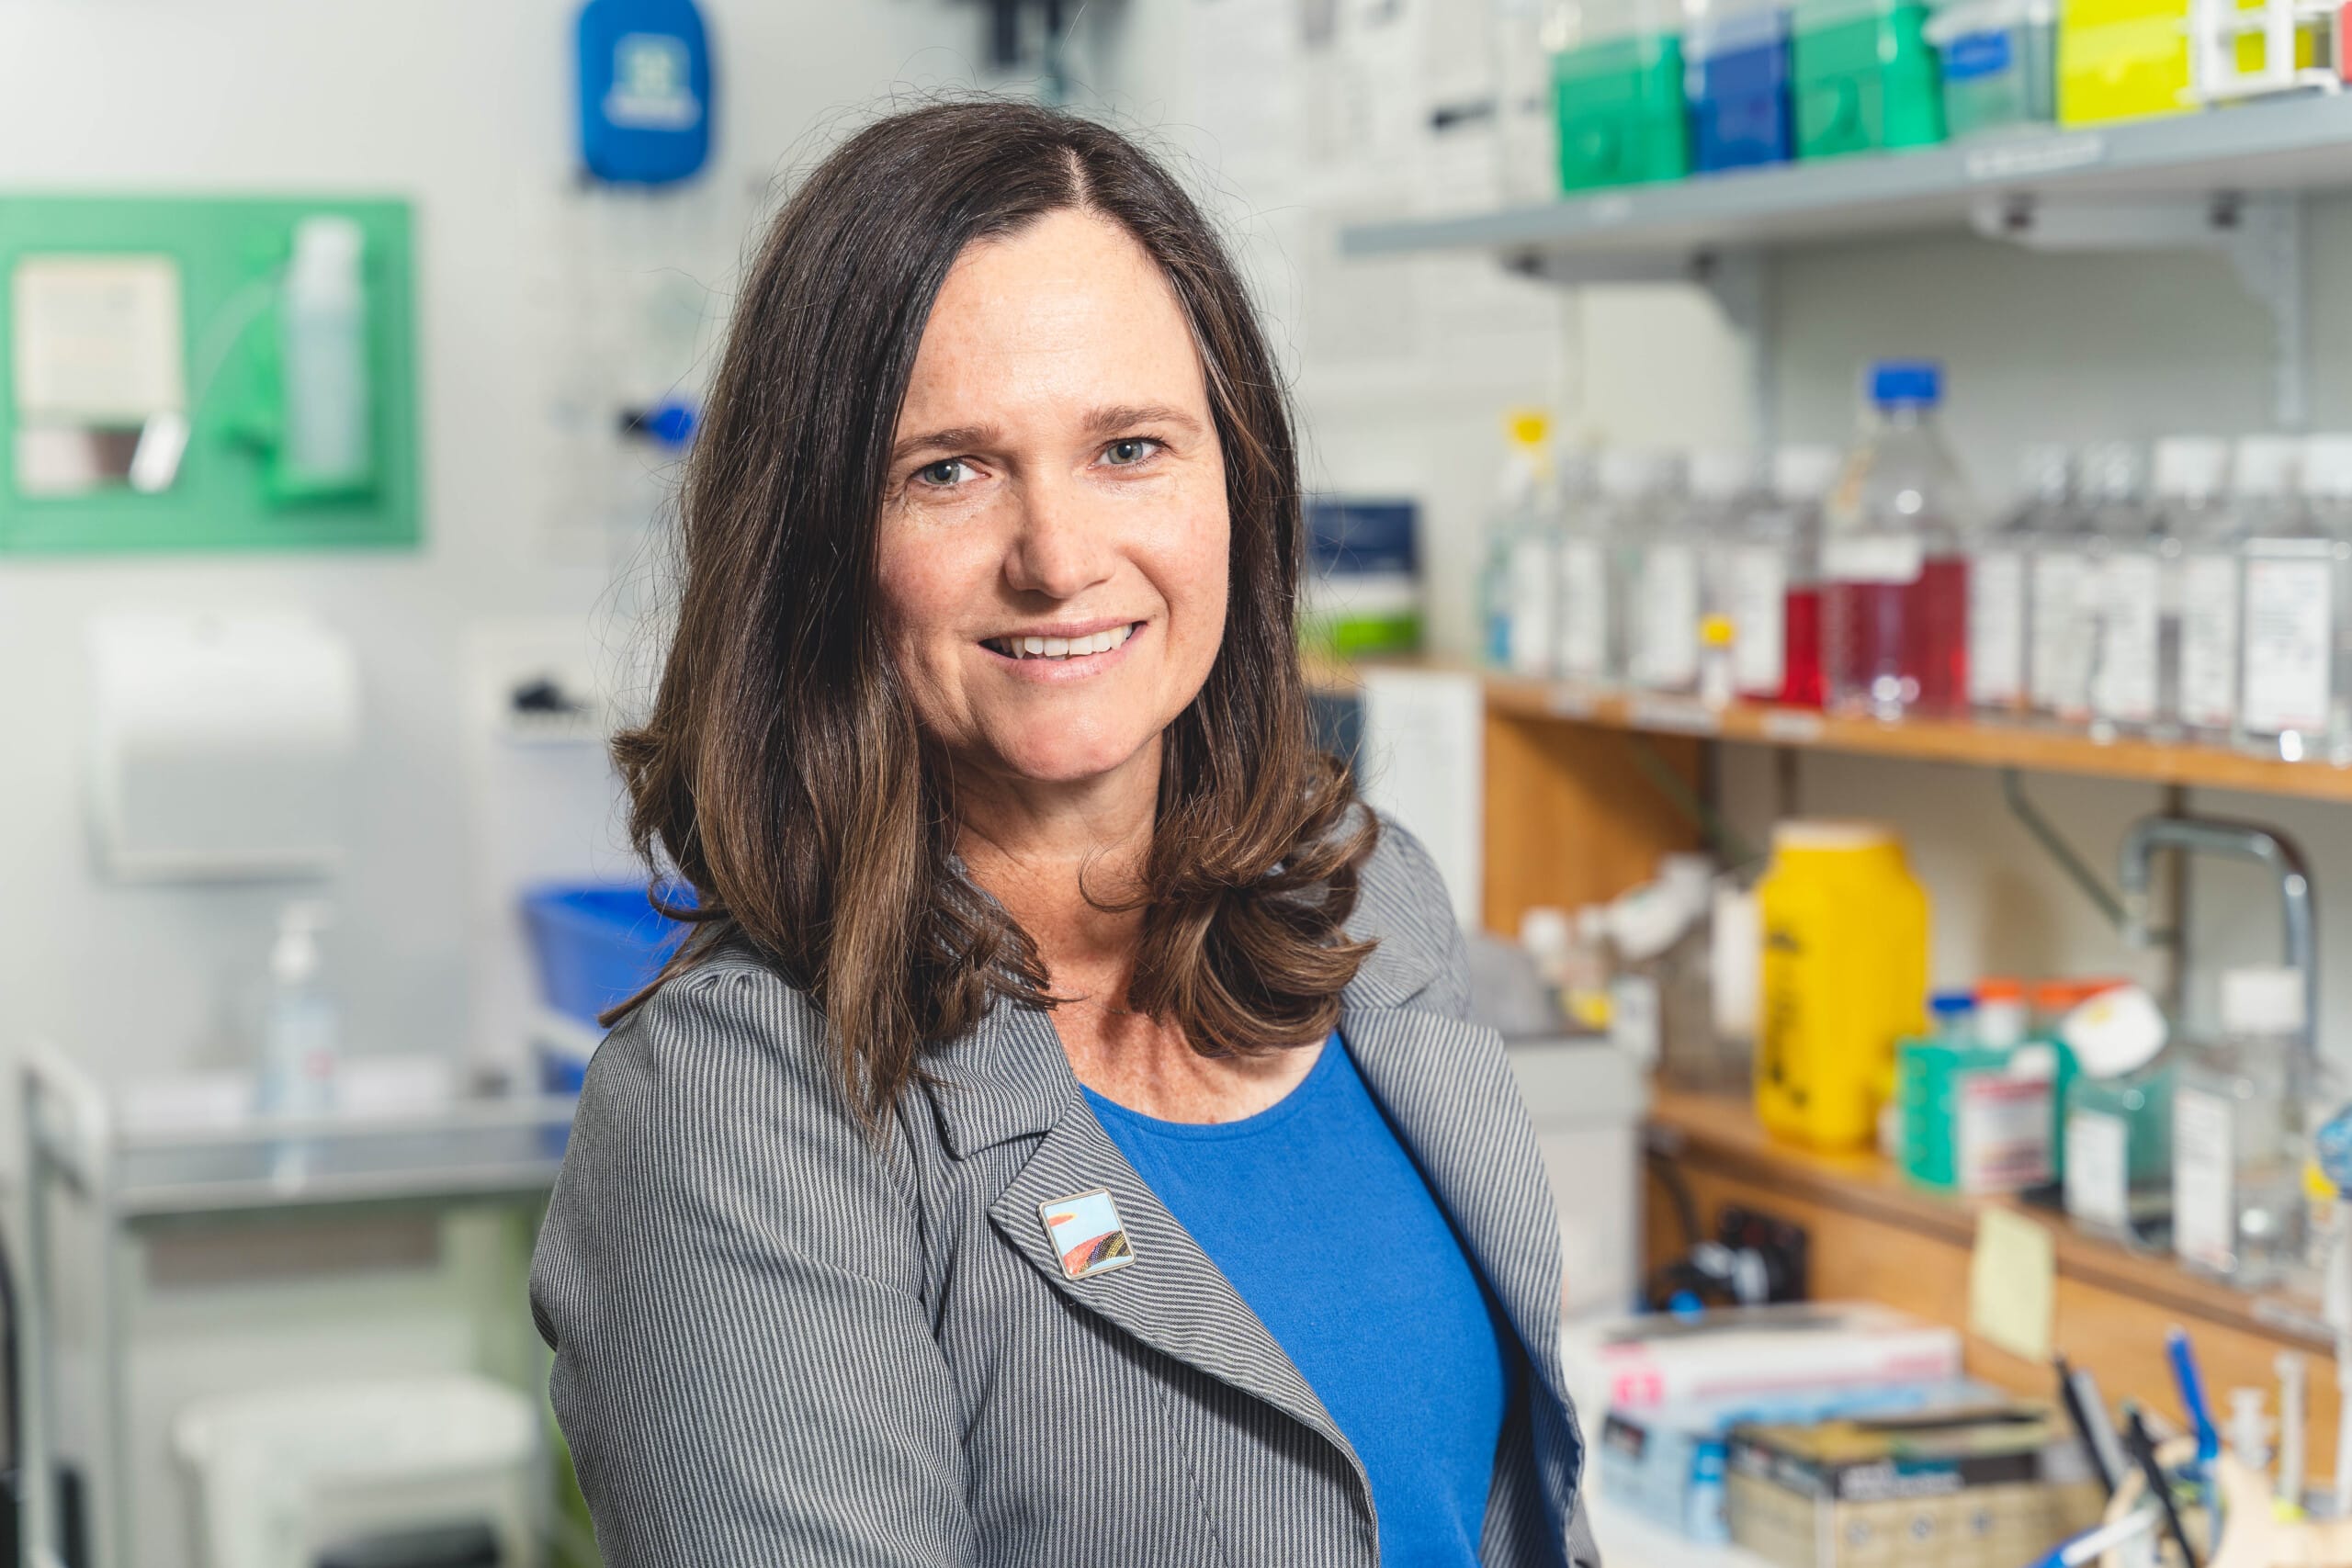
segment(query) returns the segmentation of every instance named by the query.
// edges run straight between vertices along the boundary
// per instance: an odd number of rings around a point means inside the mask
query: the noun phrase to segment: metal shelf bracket
[[[2052,253],[2182,250],[2218,251],[2226,257],[2245,291],[2269,315],[2273,331],[2273,419],[2281,431],[2301,431],[2308,420],[2310,372],[2304,197],[2298,192],[2132,200],[2052,200],[2020,192],[1985,198],[1971,209],[1971,226],[1982,236]]]

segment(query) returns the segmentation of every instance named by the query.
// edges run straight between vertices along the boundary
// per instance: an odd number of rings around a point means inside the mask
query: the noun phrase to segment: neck
[[[1115,904],[1132,896],[1150,847],[1157,809],[1159,745],[1156,742],[1111,773],[1069,784],[960,773],[956,780],[958,852],[975,882],[998,900],[1035,942],[1055,991],[1120,1004],[1142,922],[1141,910],[1106,911],[1091,899]]]

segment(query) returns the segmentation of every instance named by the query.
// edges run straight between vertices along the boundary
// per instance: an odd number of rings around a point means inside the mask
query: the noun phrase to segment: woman
[[[1110,130],[1033,107],[978,102],[925,108],[871,126],[818,168],[780,216],[748,279],[686,485],[682,616],[650,720],[618,743],[639,849],[670,860],[697,893],[695,938],[620,1021],[592,1066],[532,1281],[559,1415],[613,1568],[657,1564],[1511,1564],[1591,1561],[1576,1499],[1583,1451],[1557,1366],[1557,1233],[1531,1135],[1495,1035],[1468,1022],[1463,943],[1427,855],[1359,807],[1342,772],[1310,747],[1292,620],[1302,553],[1294,441],[1274,369],[1240,285],[1204,219],[1161,168]]]

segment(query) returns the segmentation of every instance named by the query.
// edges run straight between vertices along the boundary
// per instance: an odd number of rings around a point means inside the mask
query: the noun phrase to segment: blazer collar
[[[1047,1013],[1000,1000],[975,1029],[933,1057],[932,1097],[951,1150],[958,1158],[1024,1136],[1041,1139],[989,1212],[997,1229],[1066,1295],[1158,1348],[1285,1410],[1348,1451],[1348,1445],[1286,1356],[1204,1252],[1136,1174],[1087,1106]],[[1555,1398],[1566,1398],[1559,1358],[1560,1267],[1556,1223],[1532,1134],[1498,1034],[1442,1014],[1387,1005],[1380,992],[1351,987],[1343,999],[1341,1031],[1367,1087],[1387,1112],[1487,1280],[1543,1383]],[[1037,1207],[1098,1187],[1110,1190],[1136,1253],[1134,1265],[1075,1282],[1064,1278]]]

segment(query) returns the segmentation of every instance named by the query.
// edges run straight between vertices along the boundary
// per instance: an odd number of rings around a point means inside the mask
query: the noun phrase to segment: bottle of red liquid
[[[1821,557],[1824,678],[1828,706],[1838,712],[1892,720],[1909,715],[1942,717],[1963,714],[1967,705],[1968,597],[1967,539],[1977,525],[1976,502],[1934,424],[1941,381],[1937,365],[1915,362],[1883,362],[1871,369],[1865,427],[1826,507]]]

